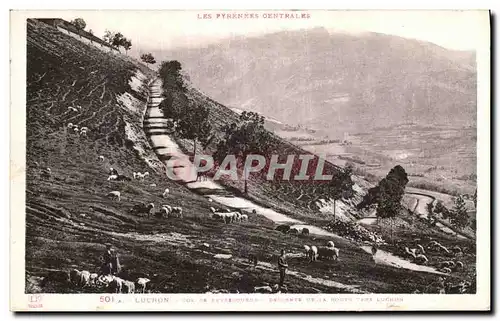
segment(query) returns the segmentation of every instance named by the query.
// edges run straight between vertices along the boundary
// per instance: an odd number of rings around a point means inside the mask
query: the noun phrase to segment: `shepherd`
[[[115,275],[119,274],[121,270],[121,267],[119,261],[118,255],[110,243],[106,244],[106,250],[103,256],[104,261],[104,265],[102,269],[103,274],[104,274],[111,275],[109,274]]]
[[[284,283],[284,281],[286,273],[288,266],[286,259],[286,253],[284,249],[281,250],[281,255],[279,258],[278,262],[278,266],[280,274],[279,289],[281,289]]]

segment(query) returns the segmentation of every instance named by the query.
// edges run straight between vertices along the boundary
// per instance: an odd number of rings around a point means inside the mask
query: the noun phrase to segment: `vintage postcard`
[[[387,311],[490,310],[490,13],[486,10],[444,11],[235,10],[81,11],[12,11],[11,16],[11,163],[10,306],[12,311]]]

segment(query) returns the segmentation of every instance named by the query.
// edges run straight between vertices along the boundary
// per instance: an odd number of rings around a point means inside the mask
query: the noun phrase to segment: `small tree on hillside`
[[[211,134],[212,127],[209,121],[209,108],[202,105],[196,105],[189,103],[181,114],[177,116],[178,118],[178,134],[183,138],[193,140],[193,154],[196,154],[197,141],[200,141],[204,149]]]
[[[233,123],[223,127],[224,134],[224,138],[219,141],[214,157],[216,161],[221,162],[228,155],[234,155],[238,158],[244,160],[250,154],[257,154],[266,155],[272,144],[268,133],[264,126],[264,117],[256,113],[243,111],[240,115],[238,123]],[[244,193],[248,194],[248,187],[245,168],[244,169]]]
[[[157,62],[151,53],[146,53],[148,54],[143,54],[140,56],[141,60],[149,66],[149,64],[154,64]]]
[[[408,179],[407,174],[402,166],[398,165],[390,170],[386,177],[382,179],[376,187],[370,189],[358,206],[358,208],[363,208],[371,205],[375,203],[377,204],[377,210],[376,214],[378,218],[387,218],[391,219],[391,239],[392,237],[392,227],[393,219],[399,214],[402,209],[401,201],[405,192],[405,187],[409,180]]]
[[[121,46],[123,47],[126,52],[126,55],[128,55],[128,50],[130,50],[132,46],[132,43],[130,39],[124,38],[123,38]]]
[[[353,188],[354,184],[352,180],[352,174],[353,170],[352,166],[347,165],[338,175],[334,175],[333,179],[329,183],[329,191],[334,201],[334,222],[336,219],[336,202],[341,199],[347,199],[353,196],[354,192]]]
[[[73,24],[78,31],[79,35],[80,33],[80,31],[84,30],[86,26],[86,23],[84,19],[80,18],[77,18],[73,20],[69,23]]]

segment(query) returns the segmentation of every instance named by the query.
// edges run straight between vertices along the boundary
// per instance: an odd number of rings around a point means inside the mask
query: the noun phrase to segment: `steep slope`
[[[475,62],[474,53],[450,51],[430,43],[374,33],[356,35],[329,33],[324,27],[307,30],[280,32],[253,38],[236,38],[200,48],[181,49],[170,52],[157,52],[159,56],[177,59],[182,62],[194,85],[225,105],[242,109],[256,111],[291,125],[301,124],[319,129],[334,135],[405,123],[416,123],[420,125],[440,125],[467,126],[475,124],[476,105]]]

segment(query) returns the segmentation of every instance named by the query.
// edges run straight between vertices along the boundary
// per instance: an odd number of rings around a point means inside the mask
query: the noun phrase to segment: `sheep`
[[[163,199],[164,197],[165,199],[170,192],[169,188],[165,188],[165,189],[162,195]]]
[[[126,279],[123,283],[123,293],[132,294],[135,292],[135,283],[127,280]]]
[[[96,284],[101,285],[108,285],[113,281],[114,277],[113,275],[100,275],[97,277]]]
[[[214,201],[210,198],[208,198],[208,202],[212,203]]]
[[[464,266],[463,262],[459,261],[457,261],[456,264],[456,268],[459,269],[463,269],[464,267]]]
[[[159,217],[164,217],[168,218],[172,211],[172,207],[168,205],[163,205],[160,209],[158,213],[159,213]]]
[[[277,230],[283,233],[287,233],[289,231],[290,227],[289,225],[280,225],[274,229]]]
[[[50,168],[48,167],[43,170],[42,171],[41,175],[48,178],[52,175],[52,172]]]
[[[122,291],[124,280],[118,277],[113,277],[113,278],[110,283],[109,281],[108,290],[112,293],[121,293]]]
[[[150,173],[146,171],[146,172],[142,174],[144,178],[147,177],[151,176],[150,175]]]
[[[336,259],[338,256],[338,251],[335,251],[339,249],[337,249],[329,247],[319,247],[318,249],[318,253],[319,257],[327,259]]]
[[[104,162],[105,158],[105,157],[101,155],[98,157],[98,161],[103,162]]]
[[[81,281],[82,275],[80,271],[76,269],[71,269],[69,273],[69,282],[74,285],[80,285],[81,283]]]
[[[118,175],[109,175],[107,179],[108,181],[113,180],[117,180],[118,179]]]
[[[142,289],[142,293],[144,293],[146,288],[147,283],[151,281],[147,278],[138,278],[136,281],[136,282],[138,286],[138,288],[140,288]]]
[[[121,193],[118,191],[112,191],[107,194],[107,197],[111,198],[113,201],[113,199],[117,199],[119,202],[121,199]]]
[[[87,131],[82,131],[78,134],[84,137],[87,137]]]
[[[309,235],[310,232],[308,228],[303,228],[301,234],[304,235]]]
[[[118,176],[119,174],[117,170],[111,167],[109,170],[109,174],[112,175],[116,175]]]
[[[172,216],[173,216],[177,217],[182,218],[182,208],[180,207],[172,207],[172,211],[171,212]]]
[[[248,215],[244,214],[241,215],[241,220],[244,221],[248,221]]]
[[[310,261],[317,261],[318,255],[318,249],[317,247],[313,245],[312,247],[311,245],[311,249],[309,255]]]
[[[98,278],[98,274],[96,273],[91,273],[89,277],[89,283],[92,285],[97,285]]]
[[[151,212],[154,208],[154,203],[153,203],[146,204],[140,204],[134,205],[130,211],[131,212],[137,214],[147,213],[148,217],[151,215]]]
[[[299,230],[295,228],[290,228],[288,231],[288,233],[293,235],[297,235],[299,234]]]
[[[76,134],[80,134],[79,128],[76,126],[73,128],[74,133]]]
[[[84,132],[85,130],[85,132],[89,131],[88,127],[84,127],[86,126],[80,128],[81,133],[82,132]]]
[[[304,250],[304,253],[306,258],[309,257],[309,254],[311,250],[311,247],[307,245],[305,245],[303,246]]]
[[[334,242],[332,241],[328,241],[327,243],[327,247],[334,248],[335,246],[334,247]]]
[[[81,271],[81,285],[82,287],[89,286],[90,284],[90,275],[91,275],[89,271],[83,270],[85,271]]]

